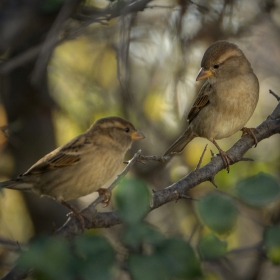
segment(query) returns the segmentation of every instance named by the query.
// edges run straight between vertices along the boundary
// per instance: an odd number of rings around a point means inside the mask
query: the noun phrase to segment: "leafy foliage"
[[[232,199],[224,195],[214,192],[210,192],[199,200],[197,204],[197,209],[200,217],[204,224],[214,231],[220,234],[229,233],[234,227],[236,222],[237,216],[237,211],[236,206]]]
[[[264,242],[267,254],[270,260],[275,264],[280,264],[280,227],[278,226],[272,226],[274,227],[270,227],[266,228],[264,235]]]
[[[217,236],[216,236],[212,233],[209,234],[201,238],[198,245],[198,250],[202,259],[207,260],[212,260],[217,259],[222,257],[226,254],[227,248],[227,242],[219,240]]]
[[[27,252],[22,252],[18,262],[19,262],[19,266],[25,269],[34,268],[35,277],[42,280],[53,279],[76,279],[80,277],[83,279],[92,279],[92,275],[102,280],[111,279],[112,275],[112,269],[115,264],[115,255],[111,246],[104,237],[92,235],[94,236],[81,236],[72,242],[67,241],[61,238],[42,237],[34,241]]]
[[[167,238],[156,229],[142,220],[146,216],[149,204],[149,193],[145,182],[135,179],[124,179],[116,193],[116,199],[118,211],[124,222],[121,243],[127,250],[127,255],[125,260],[123,266],[127,268],[129,273],[133,279],[145,279],[149,280],[164,279],[170,279],[174,277],[177,279],[194,279],[201,275],[200,265],[190,244],[179,237]],[[18,262],[20,266],[25,269],[33,268],[35,276],[39,279],[47,280],[66,279],[92,279],[92,275],[97,279],[105,280],[112,279],[114,268],[119,266],[117,259],[117,254],[107,240],[103,236],[90,235],[78,236],[74,241],[67,241],[60,238],[44,237],[35,240],[31,245],[28,251],[22,252]]]
[[[34,241],[27,252],[22,252],[18,261],[20,267],[26,269],[33,268],[35,277],[42,280],[57,279],[92,279],[92,275],[101,280],[112,279],[117,271],[130,274],[131,279],[139,280],[144,279],[150,280],[165,279],[196,279],[202,277],[202,273],[200,265],[203,261],[213,261],[225,258],[228,252],[228,240],[220,240],[216,234],[227,234],[235,229],[236,221],[238,217],[237,201],[219,192],[212,191],[201,197],[196,204],[198,213],[202,223],[208,229],[208,233],[199,238],[196,249],[183,239],[179,237],[166,237],[160,231],[144,221],[149,209],[149,192],[145,182],[135,178],[126,178],[121,182],[115,194],[115,199],[119,214],[123,221],[123,225],[120,242],[126,253],[122,261],[118,261],[118,253],[105,237],[93,234],[80,236],[71,241],[53,237],[42,237]],[[237,185],[236,191],[243,201],[256,207],[263,207],[273,200],[273,196],[278,196],[278,183],[274,178],[267,174],[262,173],[240,181]],[[263,242],[268,258],[275,264],[280,264],[280,228],[278,224],[265,229]],[[252,190],[252,186],[256,187],[256,194]]]
[[[280,189],[279,184],[276,179],[272,176],[268,174],[262,172],[254,176],[249,177],[238,182],[236,189],[237,196],[243,201],[249,205],[253,206],[258,207],[266,206],[271,203],[278,199],[280,195]]]
[[[120,216],[124,222],[131,225],[137,223],[143,219],[147,213],[149,209],[149,192],[146,186],[145,182],[138,179],[124,179],[117,189],[116,194],[116,202],[118,207],[118,211]]]

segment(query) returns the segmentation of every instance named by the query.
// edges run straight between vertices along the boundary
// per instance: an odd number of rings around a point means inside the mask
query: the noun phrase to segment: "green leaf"
[[[131,254],[128,261],[129,269],[133,279],[138,280],[143,279],[147,280],[168,279],[197,279],[197,277],[201,276],[201,272],[198,260],[197,260],[193,251],[189,244],[183,240],[178,238],[173,238],[169,239],[161,239],[161,241],[157,240],[157,245],[150,248],[152,254],[148,255]]]
[[[207,260],[212,260],[220,258],[224,256],[227,250],[227,242],[223,241],[222,241],[216,237],[213,233],[211,233],[205,236],[206,237],[201,238],[198,244],[198,250],[202,259]]]
[[[167,239],[163,241],[161,245],[156,248],[156,253],[164,267],[166,267],[169,277],[178,277],[181,279],[195,279],[199,276],[201,276],[201,272],[199,263],[191,247],[188,243],[181,239],[177,238],[170,238],[172,239]]]
[[[280,191],[279,184],[275,178],[270,175],[261,172],[259,174],[242,180],[237,183],[236,190],[237,196],[242,200],[249,205],[256,207],[261,207],[265,206],[278,199],[280,195]]]
[[[125,245],[130,247],[133,248],[137,248],[143,244],[145,242],[151,245],[155,245],[159,244],[163,239],[164,241],[164,237],[161,233],[150,226],[144,223],[138,223],[140,224],[135,224],[126,228],[123,234],[123,241]]]
[[[24,269],[28,269],[32,268],[35,270],[35,274],[41,279],[50,279],[54,280],[59,279],[72,279],[71,274],[71,268],[70,264],[73,258],[71,252],[70,247],[67,241],[63,239],[59,238],[42,237],[31,243],[28,251],[22,252],[19,258],[18,263],[19,267]]]
[[[76,252],[79,257],[76,261],[77,273],[82,279],[91,280],[93,274],[95,279],[106,280],[112,279],[112,269],[114,266],[116,261],[115,257],[115,253],[112,247],[109,243],[104,237],[98,236],[82,236],[74,240],[75,248]]]
[[[234,201],[230,198],[224,195],[215,192],[211,192],[199,199],[197,203],[197,207],[198,213],[200,217],[204,224],[214,231],[220,234],[228,233],[233,229],[236,223],[237,215],[237,209]]]
[[[128,263],[128,267],[133,279],[136,280],[162,280],[167,279],[167,267],[165,267],[158,256],[152,255],[148,256],[144,255],[133,255],[133,254],[129,256]]]
[[[76,279],[83,279],[88,280],[92,279],[92,275],[95,275],[96,279],[104,280],[108,280],[112,279],[112,270],[115,264],[115,254],[113,249],[105,238],[98,236],[80,236],[71,242],[64,239],[49,237],[40,238],[31,243],[29,250],[21,254],[18,262],[20,268],[27,269],[33,268],[35,277],[37,279],[47,280]]]
[[[264,234],[264,243],[267,254],[270,260],[275,264],[280,264],[280,227],[279,226],[275,226],[266,228]]]
[[[142,220],[145,217],[149,210],[149,192],[145,182],[141,180],[133,178],[129,179],[125,178],[118,187],[115,194],[116,202],[119,214],[123,221],[128,224],[135,224]]]

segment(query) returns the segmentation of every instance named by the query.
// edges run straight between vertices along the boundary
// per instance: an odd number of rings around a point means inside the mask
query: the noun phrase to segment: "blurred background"
[[[89,1],[37,0],[1,1],[0,8],[0,93],[1,97],[0,104],[0,178],[2,182],[25,172],[30,166],[47,153],[83,132],[98,118],[116,114],[129,120],[146,135],[146,139],[133,145],[125,159],[130,159],[140,147],[144,155],[161,155],[186,128],[186,115],[203,83],[195,82],[203,53],[210,44],[221,39],[236,43],[244,52],[260,82],[260,99],[256,110],[247,127],[256,127],[270,114],[277,104],[276,98],[269,94],[269,88],[280,95],[280,0],[211,0],[207,1],[165,0],[114,1],[96,0]],[[51,199],[4,189],[4,196],[0,196],[0,236],[8,240],[23,243],[42,233],[50,233],[66,221],[69,210]],[[202,183],[187,194],[196,200],[211,192],[222,192],[235,197],[235,186],[242,180],[263,172],[271,176],[278,182],[280,165],[279,134],[257,144],[257,148],[250,150],[245,156],[253,158],[255,162],[241,162],[232,166],[229,175],[224,169],[216,176],[217,190],[209,183]],[[186,147],[182,154],[175,157],[167,164],[149,162],[145,165],[137,162],[129,176],[145,180],[150,189],[158,190],[169,186],[195,169],[206,143],[208,148],[202,164],[208,163],[211,157],[209,149],[216,153],[216,148],[208,140],[196,138]],[[200,236],[209,233],[210,229],[202,224],[195,201],[182,200],[161,207],[148,215],[147,220],[167,236],[179,235],[187,239],[193,236],[192,242],[196,245]],[[257,244],[262,238],[264,227],[278,222],[280,205],[276,200],[260,208],[252,208],[236,201],[239,214],[234,229],[220,238],[227,241],[229,251]],[[236,279],[278,279],[279,269],[256,254],[252,253],[241,259],[235,255],[231,259],[231,264],[235,267]],[[14,258],[4,244],[0,250],[1,270],[6,271]],[[205,269],[220,279],[230,279],[224,277],[228,271],[215,263],[205,263]],[[241,132],[219,141],[219,145],[226,151],[240,138]],[[113,242],[117,242],[119,226],[99,231]],[[80,209],[94,200],[95,194],[71,203]],[[112,202],[108,208],[99,211],[108,211],[115,208]]]

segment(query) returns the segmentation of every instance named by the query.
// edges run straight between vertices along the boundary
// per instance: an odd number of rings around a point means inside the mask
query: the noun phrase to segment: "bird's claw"
[[[229,174],[230,168],[230,161],[234,162],[234,160],[225,152],[221,150],[220,151],[220,155],[223,161],[227,171]]]
[[[104,203],[104,208],[108,206],[110,202],[111,196],[111,191],[106,188],[101,188],[97,191],[99,194],[100,195],[104,195],[104,199],[102,201],[103,205]]]
[[[63,200],[61,200],[61,204],[62,204],[71,210],[73,212],[68,213],[67,216],[67,217],[74,216],[78,219],[81,225],[83,232],[85,228],[85,223],[84,216],[74,207],[70,204]]]
[[[240,130],[242,131],[242,136],[240,137],[242,137],[247,134],[248,135],[249,135],[254,139],[255,147],[257,147],[258,141],[254,133],[255,130],[256,132],[256,128],[250,128],[244,127]]]

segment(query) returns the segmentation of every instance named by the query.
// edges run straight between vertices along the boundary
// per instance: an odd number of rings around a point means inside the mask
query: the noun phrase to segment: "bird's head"
[[[105,138],[109,136],[111,140],[110,145],[115,145],[121,147],[125,150],[129,149],[130,146],[133,140],[134,141],[140,140],[145,138],[144,134],[137,130],[132,123],[122,118],[114,116],[110,117],[102,118],[95,122],[92,128],[96,131],[98,131],[99,135],[103,135],[105,141]]]
[[[202,80],[208,78],[210,83],[215,83],[217,78],[222,79],[228,79],[237,75],[251,71],[251,67],[249,62],[242,51],[235,44],[225,41],[217,41],[210,46],[205,52],[201,62],[201,68],[196,79],[196,81]]]

